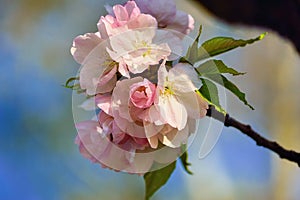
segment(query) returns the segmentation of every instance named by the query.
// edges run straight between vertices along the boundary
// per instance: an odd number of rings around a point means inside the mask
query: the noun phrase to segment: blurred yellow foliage
[[[7,24],[8,22],[8,31],[9,31],[17,38],[21,37],[23,33],[31,29],[34,25],[38,23],[42,16],[51,11],[55,9],[63,8],[65,5],[65,1],[63,0],[42,0],[44,1],[36,0],[18,0],[13,6],[15,7],[13,12],[8,15]],[[12,2],[7,2],[7,4],[11,3]]]

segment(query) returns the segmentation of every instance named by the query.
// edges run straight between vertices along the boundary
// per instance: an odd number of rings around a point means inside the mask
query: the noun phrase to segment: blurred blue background
[[[112,6],[115,1],[93,0],[86,1],[80,0],[46,0],[42,1],[34,0],[0,0],[0,71],[0,194],[0,199],[48,200],[55,199],[143,199],[144,189],[142,177],[110,171],[90,162],[81,156],[74,142],[76,132],[72,116],[72,91],[61,86],[67,79],[75,75],[80,66],[72,58],[69,51],[73,38],[80,34],[96,31],[96,24],[100,16],[105,14],[103,4],[108,3]],[[294,164],[281,160],[275,155],[255,145],[253,141],[231,128],[225,128],[215,148],[206,158],[199,160],[198,155],[200,142],[197,138],[190,149],[193,176],[187,175],[179,165],[168,183],[153,199],[300,199],[300,171]],[[300,118],[299,99],[299,57],[289,42],[280,38],[271,32],[266,39],[258,44],[226,54],[222,57],[226,63],[248,73],[245,77],[234,79],[248,95],[249,99],[257,110],[251,111],[240,103],[229,93],[227,99],[229,112],[238,118],[253,125],[253,128],[293,149],[300,150],[300,128],[298,123]],[[205,24],[203,38],[221,35],[245,38],[253,37],[265,31],[241,26],[230,26],[218,21],[202,8],[187,1],[177,1],[178,8],[192,13],[198,23]]]

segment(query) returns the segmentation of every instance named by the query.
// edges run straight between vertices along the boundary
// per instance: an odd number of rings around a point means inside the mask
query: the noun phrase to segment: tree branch
[[[250,125],[247,125],[240,122],[233,118],[228,114],[224,115],[218,111],[216,110],[214,106],[210,106],[210,107],[207,112],[207,116],[211,117],[223,123],[227,127],[233,127],[241,131],[241,132],[254,140],[258,146],[261,146],[270,150],[277,154],[280,158],[284,159],[297,163],[300,168],[300,153],[296,152],[292,150],[288,150],[284,148],[276,142],[275,141],[271,141],[263,137],[258,133],[253,130]]]

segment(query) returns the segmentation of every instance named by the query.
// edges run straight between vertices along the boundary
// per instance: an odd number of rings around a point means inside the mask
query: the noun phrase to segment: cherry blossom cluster
[[[189,15],[176,9],[176,5],[171,0],[136,0],[130,1],[123,5],[107,6],[108,15],[101,17],[97,25],[98,29],[97,33],[86,33],[75,38],[71,50],[74,59],[82,66],[79,73],[79,84],[95,107],[96,118],[90,120],[76,123],[77,133],[76,141],[83,156],[110,169],[132,173],[144,174],[153,168],[154,164],[168,164],[174,161],[182,152],[181,146],[187,143],[188,138],[196,129],[196,121],[206,115],[208,104],[197,91],[201,85],[198,75],[191,64],[178,62],[183,48],[182,40],[194,27],[194,19]]]

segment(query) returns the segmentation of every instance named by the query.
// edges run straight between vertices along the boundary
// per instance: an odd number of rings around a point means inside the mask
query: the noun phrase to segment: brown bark
[[[292,150],[288,150],[283,147],[276,142],[268,140],[252,129],[250,125],[248,125],[244,124],[233,118],[228,114],[224,115],[216,110],[213,106],[210,106],[209,110],[208,108],[207,116],[211,117],[223,123],[224,123],[224,125],[228,127],[232,127],[237,129],[255,141],[257,145],[268,149],[272,151],[277,154],[280,158],[288,160],[295,163],[300,167],[300,153],[296,152]]]

